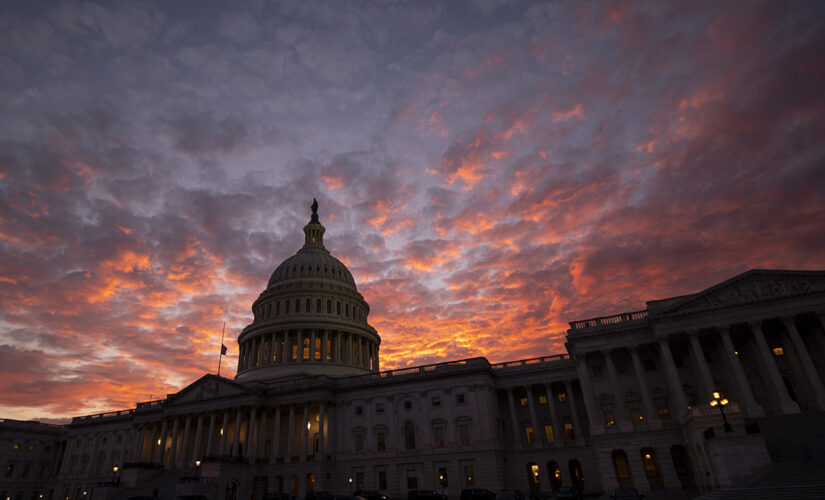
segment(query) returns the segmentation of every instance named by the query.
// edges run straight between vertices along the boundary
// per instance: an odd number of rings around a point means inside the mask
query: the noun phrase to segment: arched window
[[[327,314],[331,314],[332,312],[332,304],[331,300],[327,300]]]
[[[540,479],[540,475],[539,466],[533,462],[527,464],[527,469],[528,481],[531,487],[531,491],[537,484],[538,486]]]
[[[560,467],[556,461],[548,461],[547,466],[548,473],[548,477],[550,484],[552,490],[555,491],[562,486],[562,479]]]
[[[316,313],[321,313],[322,311],[322,301],[321,299],[317,299],[316,306]]]
[[[644,471],[651,488],[663,488],[664,486],[657,455],[655,449],[647,447],[649,448],[641,448],[640,453]]]
[[[583,474],[581,464],[579,460],[575,459],[571,459],[568,464],[570,476],[571,483],[575,486],[580,487],[583,483]]]
[[[339,301],[337,301],[336,306],[337,304],[336,312],[337,310],[337,315],[341,316],[341,302]]]
[[[300,299],[296,299],[295,302],[295,313],[300,313]]]
[[[621,487],[633,487],[633,483],[630,471],[629,463],[627,455],[623,450],[614,450],[611,455],[617,480],[617,481]]]
[[[414,426],[412,422],[407,422],[404,427],[405,443],[405,449],[410,450],[415,449],[415,430]]]
[[[311,299],[307,298],[305,302],[305,311],[306,313],[310,313],[311,311]]]

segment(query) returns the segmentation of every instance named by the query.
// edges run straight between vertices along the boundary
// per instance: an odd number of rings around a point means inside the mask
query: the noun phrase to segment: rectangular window
[[[414,469],[409,469],[407,472],[407,489],[409,490],[418,489],[417,474]]]
[[[525,397],[521,397],[519,401],[520,406],[524,407],[528,405],[528,400],[526,396]]]
[[[377,451],[382,452],[386,451],[386,433],[382,431],[380,431],[376,433],[377,449]]]
[[[567,400],[567,396],[566,392],[560,392],[562,393],[558,393],[557,398],[560,403],[566,402]]]
[[[291,356],[292,361],[297,361],[298,351],[298,345],[293,343],[291,347],[292,347],[292,351]]]
[[[306,313],[310,313],[311,311],[311,299],[307,298],[305,302],[305,311]]]
[[[38,479],[42,478],[44,474],[45,470],[45,466],[44,465],[40,465],[38,469],[37,476]]]
[[[544,405],[547,404],[548,400],[547,396],[545,395],[540,395],[539,398],[539,403],[540,405]]]
[[[525,434],[527,442],[528,443],[533,443],[534,441],[534,431],[532,426],[525,426],[524,431],[525,429]]]
[[[314,354],[313,356],[314,360],[319,361],[321,360],[322,340],[321,338],[317,337],[316,336],[315,343]]]
[[[354,442],[355,453],[362,453],[364,450],[364,437],[363,433],[359,432],[357,433],[356,433],[354,437],[355,443]]]
[[[461,405],[465,404],[465,394],[461,393],[460,393],[456,395],[456,403],[457,405]]]
[[[445,446],[444,439],[444,429],[442,425],[438,425],[433,428],[434,446],[439,448]]]
[[[570,441],[574,441],[575,437],[573,425],[571,422],[567,422],[564,424],[565,436],[566,440]]]
[[[606,425],[610,426],[614,426],[615,424],[615,418],[613,413],[612,412],[610,413],[604,413],[604,420]]]
[[[22,475],[23,478],[27,478],[30,470],[30,465],[28,464],[26,464],[23,466]]]
[[[547,424],[549,425],[544,425],[544,429],[546,440],[549,444],[554,442],[554,436],[553,429],[552,425]]]
[[[308,338],[304,338],[303,341],[302,356],[302,360],[306,360],[305,361],[310,359],[310,339]]]
[[[376,406],[376,414],[381,415],[385,414],[384,413],[384,404],[382,403],[377,403]]]
[[[387,472],[381,469],[378,473],[378,486],[379,490],[386,490],[387,488]]]
[[[14,464],[8,464],[7,466],[6,477],[9,478],[13,476],[14,472]]]
[[[460,442],[462,446],[466,446],[470,444],[470,424],[466,422],[459,424],[459,428]]]
[[[440,408],[441,406],[441,402],[440,397],[436,397],[438,396],[434,397],[433,397],[431,401],[432,403],[432,407],[435,408]]]
[[[355,406],[354,408],[354,412],[356,416],[361,416],[363,413],[363,407],[361,406]]]
[[[472,465],[465,465],[463,469],[464,471],[464,480],[466,488],[471,488],[475,486],[474,480],[473,467]]]
[[[333,350],[333,344],[332,339],[328,338],[327,341],[327,354],[326,358],[328,362],[332,360],[334,355]]]
[[[300,299],[296,299],[295,302],[295,313],[300,313]]]
[[[445,468],[439,468],[438,471],[439,480],[439,484],[440,488],[444,488],[448,487],[448,480],[447,469]]]
[[[285,300],[284,305],[284,314],[289,314],[290,307],[289,306],[290,302],[289,300]]]
[[[362,490],[364,487],[364,473],[362,472],[357,472],[356,475],[356,489]]]

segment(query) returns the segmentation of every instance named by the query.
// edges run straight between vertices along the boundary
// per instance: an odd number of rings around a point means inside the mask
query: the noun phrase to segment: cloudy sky
[[[226,321],[229,352],[221,373],[234,376],[238,333],[251,319],[250,306],[277,265],[300,248],[312,198],[318,198],[327,247],[349,267],[372,310],[369,320],[381,334],[385,369],[482,355],[495,362],[562,352],[567,321],[644,308],[644,301],[695,292],[750,268],[825,269],[825,2],[535,2],[511,0],[375,2],[193,2],[2,2],[0,10],[0,417],[53,419],[123,408],[176,391],[216,368],[221,324]]]

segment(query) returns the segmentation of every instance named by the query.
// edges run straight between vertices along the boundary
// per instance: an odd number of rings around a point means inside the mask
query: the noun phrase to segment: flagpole
[[[221,345],[220,349],[219,362],[218,368],[217,375],[220,376],[220,371],[222,358],[224,351],[224,343],[223,345],[225,330],[225,322],[223,322],[222,334],[221,341],[220,345]]]

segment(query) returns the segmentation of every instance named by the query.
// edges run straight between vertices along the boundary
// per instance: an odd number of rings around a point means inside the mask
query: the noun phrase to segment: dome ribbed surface
[[[317,249],[303,249],[295,255],[287,259],[277,267],[270,277],[267,288],[271,288],[288,281],[310,279],[325,279],[337,281],[356,288],[355,282],[351,274],[345,265],[327,252]]]

